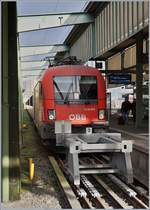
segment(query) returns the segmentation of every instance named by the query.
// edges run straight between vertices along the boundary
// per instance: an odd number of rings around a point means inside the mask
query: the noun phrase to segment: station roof
[[[18,17],[19,48],[19,55],[21,63],[20,67],[22,72],[22,77],[28,79],[28,73],[31,79],[31,75],[38,75],[42,72],[39,70],[48,67],[49,63],[56,59],[61,59],[66,52],[69,51],[69,48],[86,28],[90,24],[88,23],[94,22],[94,18],[109,2],[92,2],[85,0],[72,1],[68,2],[67,0],[60,0],[48,2],[49,1],[35,2],[30,2],[23,0],[19,0],[17,9]]]

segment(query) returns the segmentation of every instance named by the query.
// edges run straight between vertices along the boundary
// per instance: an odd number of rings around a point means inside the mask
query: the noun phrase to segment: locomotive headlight
[[[50,120],[54,120],[55,118],[55,110],[50,110],[49,108],[48,113],[48,119]]]
[[[105,111],[103,110],[99,110],[99,118],[100,120],[104,119],[105,115]]]

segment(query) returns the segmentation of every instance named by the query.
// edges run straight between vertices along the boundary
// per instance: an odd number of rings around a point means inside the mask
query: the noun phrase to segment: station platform
[[[137,133],[144,136],[145,134],[145,136],[148,135],[148,119],[143,119],[142,123],[142,127],[138,128],[136,128],[135,123],[135,121],[134,123],[132,117],[129,117],[128,123],[124,125],[119,125],[118,122],[118,114],[116,113],[114,114],[112,114],[110,118],[110,125],[115,127],[116,128],[120,128],[124,130],[124,131],[128,131],[134,134],[138,134]]]
[[[126,140],[132,140],[133,142],[133,149],[132,156],[131,154],[133,168],[134,176],[136,179],[146,186],[148,186],[149,172],[148,173],[149,157],[149,139],[148,124],[148,120],[143,120],[143,123],[141,128],[136,128],[135,124],[132,119],[129,118],[128,124],[123,125],[119,125],[118,122],[118,118],[117,114],[113,114],[115,115],[111,115],[110,124],[110,130],[114,131],[119,132],[122,134],[122,138]]]

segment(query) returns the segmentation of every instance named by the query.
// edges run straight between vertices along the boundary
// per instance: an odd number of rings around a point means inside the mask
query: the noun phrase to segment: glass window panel
[[[97,102],[97,80],[95,76],[57,76],[55,77],[54,78],[54,84],[55,100],[58,101],[68,102],[72,101],[73,102],[79,102],[79,104],[82,100],[82,103],[92,103],[94,102],[90,100],[96,100],[94,103],[98,103]]]

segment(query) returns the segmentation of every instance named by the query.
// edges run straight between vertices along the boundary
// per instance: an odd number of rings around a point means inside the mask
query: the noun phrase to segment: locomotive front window
[[[57,103],[86,103],[93,104],[97,103],[97,80],[95,76],[58,76],[54,77],[54,85],[55,99]]]

